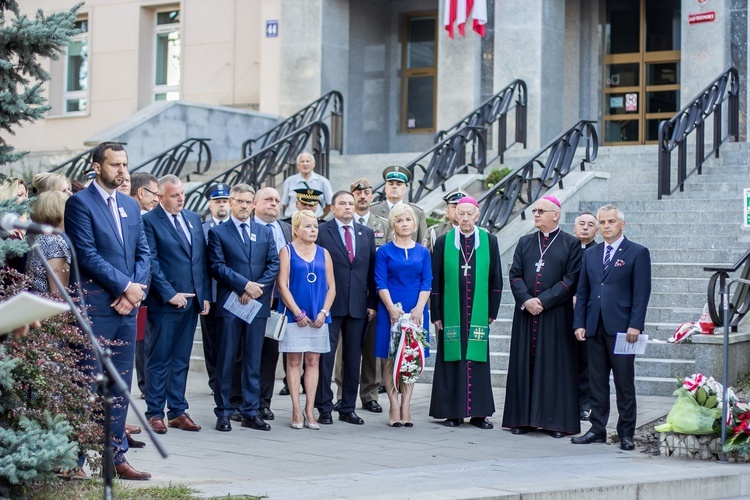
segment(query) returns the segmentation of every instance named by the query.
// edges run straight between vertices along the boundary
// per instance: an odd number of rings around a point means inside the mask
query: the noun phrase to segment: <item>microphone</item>
[[[4,215],[0,221],[0,226],[6,231],[10,232],[14,230],[24,230],[28,233],[35,234],[62,235],[62,232],[52,226],[21,220],[18,214],[9,212]]]

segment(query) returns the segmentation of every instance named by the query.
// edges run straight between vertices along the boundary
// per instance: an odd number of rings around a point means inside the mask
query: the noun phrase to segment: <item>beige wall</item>
[[[173,1],[135,0],[87,0],[80,12],[89,18],[89,52],[88,111],[82,116],[67,116],[61,113],[64,78],[64,61],[46,63],[54,78],[44,87],[54,109],[46,119],[19,129],[11,143],[18,148],[38,153],[82,150],[86,139],[117,123],[151,103],[152,97],[155,13],[157,9],[180,7],[181,13],[181,69],[180,98],[186,101],[259,110],[274,114],[278,113],[279,91],[279,39],[265,39],[265,19],[280,19],[280,0],[177,0]],[[23,13],[31,15],[39,8],[48,13],[72,7],[77,0],[24,0],[20,5]]]

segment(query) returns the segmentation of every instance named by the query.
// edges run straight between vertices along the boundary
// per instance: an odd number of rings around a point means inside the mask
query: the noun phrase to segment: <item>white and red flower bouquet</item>
[[[392,366],[392,378],[393,386],[397,391],[402,383],[410,384],[415,382],[425,367],[425,349],[427,345],[426,330],[411,322],[409,314],[405,314],[391,327],[391,338],[389,356]]]

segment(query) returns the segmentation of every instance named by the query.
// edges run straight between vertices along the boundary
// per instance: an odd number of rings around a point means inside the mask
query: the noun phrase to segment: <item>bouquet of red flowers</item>
[[[393,367],[392,372],[393,387],[397,390],[401,383],[414,383],[424,368],[425,362],[426,331],[410,321],[409,314],[404,314],[393,326],[391,330],[390,358]]]

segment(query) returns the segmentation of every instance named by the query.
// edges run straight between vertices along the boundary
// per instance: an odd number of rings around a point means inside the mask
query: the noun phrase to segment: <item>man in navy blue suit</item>
[[[248,184],[240,184],[233,187],[230,194],[230,203],[232,215],[230,220],[209,230],[208,247],[212,273],[217,282],[216,306],[220,333],[216,366],[214,396],[216,407],[214,411],[217,418],[216,429],[220,431],[231,431],[230,417],[235,410],[230,400],[232,380],[232,369],[239,343],[242,337],[242,402],[239,409],[242,415],[241,426],[268,431],[271,427],[260,416],[260,379],[261,355],[267,319],[270,315],[270,302],[273,286],[279,270],[279,261],[272,230],[250,219],[254,190]],[[224,308],[224,304],[233,292],[239,297],[239,302],[243,305],[254,299],[261,303],[261,308],[251,323],[247,323]]]
[[[66,203],[65,218],[66,232],[78,256],[81,282],[95,335],[118,345],[113,348],[112,362],[130,389],[132,378],[136,333],[136,311],[144,299],[150,278],[150,254],[141,219],[138,203],[130,197],[116,191],[127,171],[127,154],[119,143],[105,142],[96,147],[92,154],[93,168],[97,178],[87,188],[70,197]],[[137,471],[126,460],[125,420],[129,403],[119,396],[114,402],[111,414],[111,445],[114,450],[115,471],[122,479],[143,480],[151,478],[149,473]]]
[[[611,371],[614,379],[619,417],[617,428],[622,450],[633,450],[637,411],[634,378],[634,356],[613,354],[617,333],[626,333],[626,341],[633,344],[644,329],[646,313],[651,291],[651,263],[648,249],[630,241],[623,236],[625,221],[624,213],[613,205],[605,205],[596,213],[604,242],[585,250],[582,262],[574,318],[574,328],[577,339],[588,344],[588,353],[591,411],[590,415],[591,429],[582,436],[572,438],[573,444],[604,443],[607,437],[606,428],[610,410],[609,379]]]
[[[151,252],[151,286],[146,302],[151,335],[147,343],[146,378],[146,416],[153,430],[162,434],[168,432],[164,422],[164,409],[165,401],[169,409],[167,416],[169,427],[190,431],[198,431],[201,427],[194,422],[186,412],[188,405],[185,394],[191,352],[199,313],[206,315],[209,311],[210,283],[207,269],[206,248],[200,217],[195,213],[184,209],[185,198],[183,185],[179,178],[173,175],[166,175],[158,181],[159,204],[143,217],[145,233]]]
[[[318,420],[319,424],[332,424],[333,396],[331,380],[340,332],[342,341],[343,378],[342,398],[339,408],[339,420],[358,425],[365,423],[354,411],[358,392],[360,372],[360,362],[368,318],[374,317],[377,300],[374,287],[375,243],[373,230],[353,221],[355,204],[354,196],[349,191],[340,191],[333,195],[332,207],[333,219],[320,225],[317,243],[328,251],[332,259],[337,293],[330,312],[332,319],[329,330],[331,350],[321,355],[319,364],[320,376],[315,405],[320,414]]]

